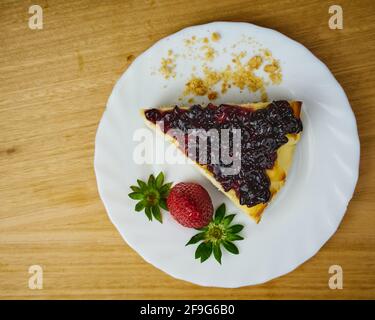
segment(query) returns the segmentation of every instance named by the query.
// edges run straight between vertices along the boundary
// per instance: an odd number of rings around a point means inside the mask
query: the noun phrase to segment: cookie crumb
[[[271,58],[272,56],[272,55],[269,49],[264,49],[263,52],[265,57],[267,58]]]
[[[211,37],[212,41],[216,42],[220,40],[221,37],[219,33],[215,32],[213,33],[212,33]]]
[[[175,71],[176,65],[174,62],[175,61],[171,58],[162,58],[161,65],[160,70],[159,68],[160,73],[164,76],[165,79],[169,79],[171,77],[175,77],[176,75]]]
[[[258,69],[261,65],[263,62],[263,60],[261,56],[258,55],[253,57],[249,60],[249,66],[253,69]]]
[[[214,100],[218,98],[220,94],[225,94],[233,86],[239,89],[241,93],[247,90],[252,93],[259,93],[261,101],[268,101],[266,87],[269,83],[278,84],[282,82],[282,76],[280,64],[278,60],[274,59],[269,49],[260,50],[256,55],[247,58],[247,51],[242,51],[233,55],[232,62],[223,68],[217,69],[210,68],[207,63],[203,63],[202,70],[204,74],[198,77],[194,75],[186,82],[183,96],[190,95],[201,96],[205,96],[210,100]],[[200,49],[205,51],[205,61],[213,59],[216,53],[214,49],[209,45],[203,45]],[[268,77],[263,74],[259,74],[258,70],[264,71]],[[201,42],[206,40],[202,39],[197,39]],[[194,72],[197,68],[193,66]],[[193,101],[189,99],[189,104]]]
[[[225,82],[223,82],[221,86],[221,93],[224,94],[226,93],[229,87],[227,83]]]
[[[199,96],[203,96],[207,94],[208,90],[202,79],[195,77],[193,77],[190,81],[186,83],[185,88],[185,93],[188,94],[194,94]]]
[[[210,61],[212,61],[214,59],[215,55],[215,51],[212,47],[208,46],[203,46],[201,49],[205,50],[205,60]]]
[[[209,93],[208,94],[208,98],[209,100],[213,100],[217,99],[218,95],[218,93],[214,91]]]
[[[282,81],[282,77],[281,73],[272,73],[270,76],[270,78],[274,85],[275,84],[280,84]]]
[[[264,66],[264,71],[268,73],[271,80],[273,84],[280,84],[282,79],[282,76],[279,63],[277,60],[272,60],[272,63],[268,64]]]

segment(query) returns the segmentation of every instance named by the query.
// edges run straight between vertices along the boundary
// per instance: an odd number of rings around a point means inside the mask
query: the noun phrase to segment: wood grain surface
[[[100,299],[159,299],[176,298],[229,299],[300,298],[304,299],[375,298],[375,107],[374,89],[375,85],[375,1],[248,1],[227,0],[209,1],[194,0],[108,1],[90,0],[62,1],[55,0],[15,1],[1,0],[0,6],[0,298],[48,299],[79,298]],[[93,167],[94,137],[108,97],[116,81],[134,58],[158,40],[185,27],[218,20],[249,22],[275,29],[302,43],[327,64],[346,92],[357,119],[361,143],[361,162],[359,183],[344,219],[338,230],[318,254],[291,273],[262,285],[235,289],[205,288],[174,279],[148,264],[126,245],[109,220],[98,194]],[[328,26],[328,7],[333,4],[340,4],[344,12],[344,30],[331,30]],[[344,271],[344,290],[331,290],[328,286],[328,267],[335,264],[341,265]],[[31,290],[28,286],[28,267],[35,264],[42,265],[44,272],[44,286],[42,290]],[[39,4],[44,10],[44,30],[31,30],[28,26],[30,4]]]

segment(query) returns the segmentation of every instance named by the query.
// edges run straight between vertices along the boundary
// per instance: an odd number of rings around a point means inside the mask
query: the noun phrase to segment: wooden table
[[[155,299],[178,298],[244,299],[283,298],[375,298],[375,170],[375,76],[375,26],[373,1],[338,1],[344,12],[344,30],[328,29],[328,7],[336,2],[326,1],[283,1],[279,5],[274,1],[203,1],[197,0],[151,1],[67,1],[35,0],[44,10],[44,29],[30,30],[28,24],[30,1],[4,1],[0,2],[0,273],[0,298],[113,298],[117,299],[140,298]],[[94,139],[97,127],[113,85],[132,60],[156,41],[184,27],[216,20],[246,21],[275,29],[302,43],[327,64],[346,91],[357,119],[362,148],[360,178],[353,198],[339,230],[317,255],[291,273],[262,285],[237,289],[205,288],[174,279],[148,264],[126,245],[109,220],[97,192],[93,166]],[[344,290],[331,290],[328,286],[328,267],[334,264],[340,264],[344,271]],[[42,265],[44,272],[43,290],[32,290],[28,288],[29,265]]]

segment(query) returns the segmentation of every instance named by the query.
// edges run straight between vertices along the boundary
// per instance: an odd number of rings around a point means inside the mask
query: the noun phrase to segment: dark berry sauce
[[[199,105],[195,105],[188,109],[182,109],[176,106],[173,110],[165,111],[154,109],[150,109],[145,112],[145,118],[154,123],[162,120],[165,134],[169,129],[180,129],[185,135],[185,141],[187,141],[188,130],[195,129],[202,129],[206,130],[217,129],[220,133],[220,129],[229,129],[230,134],[235,129],[241,129],[240,154],[241,158],[238,173],[229,175],[223,172],[228,165],[224,163],[221,158],[223,148],[229,148],[229,154],[233,157],[233,140],[229,139],[229,145],[222,145],[220,136],[220,159],[214,163],[211,158],[211,145],[208,139],[207,144],[207,168],[221,185],[225,191],[234,190],[239,198],[241,205],[253,206],[260,203],[267,203],[271,198],[269,178],[266,173],[266,169],[272,169],[275,163],[277,149],[288,141],[286,134],[295,134],[302,131],[302,122],[294,114],[292,109],[287,101],[274,101],[264,108],[258,110],[223,104],[219,106],[209,104],[204,108]],[[199,157],[188,156],[199,163]],[[184,150],[187,155],[187,145]]]

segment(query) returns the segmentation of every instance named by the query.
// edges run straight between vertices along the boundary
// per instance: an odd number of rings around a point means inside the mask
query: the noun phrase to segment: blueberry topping
[[[219,133],[220,158],[212,156],[211,151],[215,151],[216,145],[211,145],[211,139],[207,140],[208,161],[207,168],[221,185],[225,191],[234,190],[239,198],[241,204],[250,207],[260,203],[266,203],[271,199],[270,186],[270,181],[266,173],[266,169],[272,169],[277,156],[277,149],[288,141],[286,135],[302,132],[302,123],[300,119],[296,118],[290,105],[287,101],[274,101],[266,107],[258,110],[225,104],[217,106],[210,103],[204,108],[200,105],[195,105],[188,109],[183,109],[176,106],[172,110],[164,111],[152,109],[146,111],[145,116],[150,122],[164,121],[164,133],[171,129],[180,129],[186,136],[186,142],[189,129],[202,129],[208,131],[215,128]],[[241,156],[240,168],[237,174],[227,174],[224,169],[231,166],[222,161],[224,152],[230,156]],[[240,153],[233,153],[233,131],[241,128],[241,144]],[[229,144],[222,143],[221,129],[229,129]],[[198,153],[189,156],[199,163]],[[184,149],[187,155],[187,148]]]

